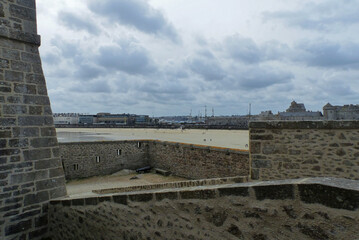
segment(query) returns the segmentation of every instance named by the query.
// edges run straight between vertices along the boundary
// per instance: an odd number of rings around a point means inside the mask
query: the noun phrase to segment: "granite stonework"
[[[217,178],[224,177],[245,176],[249,176],[249,156],[248,151],[236,149],[230,149],[213,147],[178,143],[153,141],[149,143],[149,158],[152,165],[159,168],[171,171],[174,175],[184,177],[188,179],[194,179]]]
[[[0,239],[41,239],[45,237],[48,230],[48,204],[49,200],[67,195],[66,193],[64,173],[61,164],[59,152],[49,99],[47,95],[45,79],[43,73],[38,48],[40,44],[40,36],[37,36],[35,0],[0,0],[0,189]]]
[[[148,152],[148,143],[141,141],[107,141],[105,142],[93,142],[71,143],[60,143],[60,153],[62,162],[65,172],[66,179],[70,180],[102,175],[108,175],[123,169],[135,169],[149,165]]]
[[[179,143],[155,141],[156,140],[128,140],[126,141],[92,142],[78,143],[60,143],[60,150],[62,162],[65,170],[66,179],[69,180],[94,176],[110,174],[125,169],[134,169],[146,166],[150,166],[170,171],[174,175],[184,177],[188,179],[194,179],[215,178],[241,176],[249,177],[249,155],[248,151],[233,149],[227,149]]]
[[[328,176],[354,179],[359,180],[359,121],[308,121],[292,122],[269,121],[265,122],[250,122],[250,141],[251,177],[254,180],[287,179],[292,178],[309,177]]]
[[[257,240],[268,239],[308,239],[313,240],[338,239],[357,239],[359,235],[359,181],[327,178],[303,179],[267,182],[243,183],[219,186],[199,187],[188,189],[172,189],[142,192],[125,193],[95,197],[55,200],[51,201],[49,210],[50,218],[50,231],[54,240],[77,239],[213,239],[253,239]]]

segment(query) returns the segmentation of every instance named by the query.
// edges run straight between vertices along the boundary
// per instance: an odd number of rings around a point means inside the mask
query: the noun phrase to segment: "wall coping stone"
[[[60,147],[62,145],[71,145],[75,144],[79,145],[102,144],[110,144],[123,143],[134,142],[149,143],[167,145],[174,145],[172,146],[180,145],[184,147],[191,148],[202,149],[212,151],[210,150],[226,152],[230,153],[243,154],[247,155],[249,152],[248,150],[231,148],[220,147],[204,145],[195,144],[183,143],[179,142],[165,141],[150,139],[138,139],[136,140],[132,140],[102,141],[97,141],[75,142],[65,142],[59,143]]]
[[[201,186],[218,185],[232,183],[239,183],[246,182],[248,181],[248,177],[240,176],[235,177],[219,178],[214,178],[195,180],[182,181],[153,184],[143,185],[132,186],[117,188],[111,188],[94,190],[91,192],[99,194],[115,193],[124,192],[143,191],[153,189],[177,188],[179,187],[183,188],[188,187]]]
[[[272,120],[274,121],[253,121],[249,122],[249,127],[250,129],[254,128],[273,129],[359,129],[359,121],[346,120],[334,121],[324,121],[320,120],[314,121],[278,121]]]
[[[256,182],[241,183],[209,186],[201,186],[189,188],[180,188],[155,190],[151,190],[140,192],[135,192],[119,193],[108,195],[101,195],[97,197],[65,197],[61,199],[51,200],[49,204],[54,205],[60,204],[64,206],[92,205],[107,201],[114,202],[126,205],[130,202],[162,201],[164,199],[176,200],[203,199],[211,199],[231,195],[245,197],[250,197],[260,201],[268,199],[273,200],[284,200],[288,199],[296,201],[301,201],[307,204],[320,204],[330,208],[341,209],[355,211],[359,209],[359,181],[345,179],[331,178],[304,178],[300,179],[295,179],[274,181]],[[276,187],[283,190],[290,189],[290,193],[282,191],[283,194],[276,192]]]

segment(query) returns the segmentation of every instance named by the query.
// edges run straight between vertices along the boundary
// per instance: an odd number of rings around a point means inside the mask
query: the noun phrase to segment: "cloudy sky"
[[[284,111],[292,100],[303,102],[308,110],[318,111],[328,102],[338,105],[359,103],[359,0],[216,0],[65,0],[59,1],[37,0],[38,20],[38,31],[42,38],[41,55],[53,112],[69,112],[92,113],[102,112],[147,114],[151,116],[174,115],[202,114],[206,105],[210,114],[213,106],[215,115],[247,114],[250,102],[253,114],[265,110]]]

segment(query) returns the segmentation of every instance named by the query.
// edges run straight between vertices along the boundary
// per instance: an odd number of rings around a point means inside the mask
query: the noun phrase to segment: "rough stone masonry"
[[[0,0],[0,188],[0,239],[41,239],[47,235],[48,215],[47,210],[49,200],[66,195],[65,180],[59,157],[59,150],[50,105],[38,50],[40,43],[40,38],[37,34],[35,0]]]

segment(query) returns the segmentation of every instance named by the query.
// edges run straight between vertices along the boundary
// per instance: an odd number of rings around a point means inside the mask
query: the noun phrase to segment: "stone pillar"
[[[40,38],[37,34],[35,0],[0,0],[0,189],[0,239],[42,239],[46,237],[48,220],[47,207],[49,200],[66,195],[65,179],[59,156],[59,150],[50,105],[38,50],[40,43]]]

